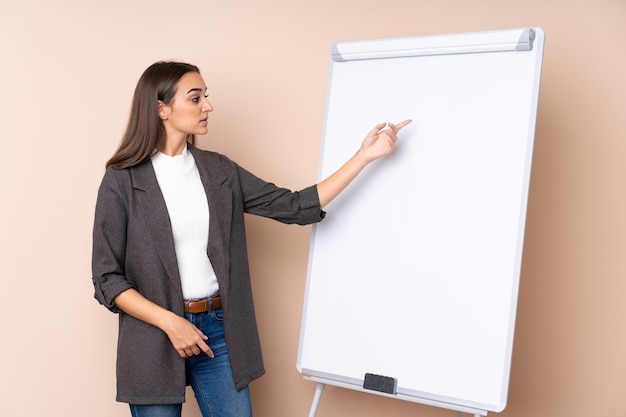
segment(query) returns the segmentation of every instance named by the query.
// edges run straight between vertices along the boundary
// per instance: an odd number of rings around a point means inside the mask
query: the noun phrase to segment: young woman
[[[251,413],[248,384],[264,373],[252,299],[244,225],[244,213],[251,213],[284,222],[304,225],[321,221],[325,214],[321,209],[340,193],[368,163],[392,151],[397,140],[396,133],[411,120],[396,125],[380,123],[369,132],[358,151],[337,172],[316,185],[294,192],[261,180],[222,155],[194,148],[195,136],[207,133],[208,117],[213,108],[206,95],[207,87],[196,66],[178,62],[157,62],[145,70],[136,87],[127,129],[118,149],[109,161],[98,192],[93,235],[93,279],[96,300],[120,316],[117,361],[117,400],[129,403],[133,417],[180,417],[186,384],[192,386],[204,417],[249,417]]]

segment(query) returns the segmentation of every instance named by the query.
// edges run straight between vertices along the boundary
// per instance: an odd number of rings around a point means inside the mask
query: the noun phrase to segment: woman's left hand
[[[388,123],[380,123],[371,130],[363,141],[359,150],[362,156],[368,163],[392,152],[397,141],[397,134],[400,129],[409,124],[412,120],[408,119],[398,124]]]
[[[346,163],[331,175],[317,184],[317,188],[320,204],[322,208],[335,198],[361,171],[367,164],[381,157],[390,153],[394,148],[397,141],[397,134],[400,129],[409,124],[412,120],[408,119],[398,124],[386,123],[381,123],[375,126],[367,135],[363,141],[359,149]]]

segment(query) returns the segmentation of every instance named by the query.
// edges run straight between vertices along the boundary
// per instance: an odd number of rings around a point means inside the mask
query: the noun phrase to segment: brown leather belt
[[[184,300],[184,311],[187,313],[197,314],[207,312],[221,308],[221,300],[220,293],[211,297],[203,299],[197,300]]]

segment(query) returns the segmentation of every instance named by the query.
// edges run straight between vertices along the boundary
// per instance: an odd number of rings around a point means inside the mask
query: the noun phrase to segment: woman
[[[206,95],[207,87],[196,66],[177,62],[156,62],[143,73],[136,87],[127,129],[117,151],[109,161],[98,193],[93,234],[93,279],[96,300],[120,316],[117,362],[117,400],[129,403],[133,417],[180,416],[186,385],[192,386],[203,416],[251,416],[248,384],[264,373],[251,293],[243,213],[262,215],[285,223],[310,224],[324,219],[322,208],[340,193],[368,163],[393,151],[398,130],[411,120],[396,125],[378,124],[366,137],[357,153],[336,172],[319,184],[294,192],[261,180],[222,155],[194,148],[195,136],[207,133],[208,115],[213,109]]]

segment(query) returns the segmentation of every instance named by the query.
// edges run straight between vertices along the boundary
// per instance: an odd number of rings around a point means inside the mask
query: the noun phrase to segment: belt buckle
[[[205,298],[206,299],[194,300],[187,300],[185,301],[186,311],[193,314],[198,314],[198,310],[197,312],[198,306],[202,311],[207,311],[209,306],[209,301]]]

